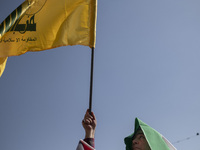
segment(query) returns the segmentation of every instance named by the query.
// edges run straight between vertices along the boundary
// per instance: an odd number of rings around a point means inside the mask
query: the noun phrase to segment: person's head
[[[176,150],[176,148],[162,135],[157,131],[140,120],[141,119],[136,118],[135,121],[135,125],[134,132],[130,135],[124,138],[124,142],[126,146],[126,150],[163,150]]]
[[[144,134],[141,129],[138,129],[134,136],[133,135],[132,146],[132,150],[151,150],[149,145],[146,139]]]

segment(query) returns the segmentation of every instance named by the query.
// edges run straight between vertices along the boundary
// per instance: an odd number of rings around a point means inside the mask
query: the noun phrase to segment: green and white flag
[[[143,131],[145,137],[151,149],[152,150],[176,150],[176,148],[162,135],[157,131],[146,124],[137,118],[135,120],[135,128],[134,133],[125,138],[124,141],[126,145],[126,150],[131,150],[132,146],[132,140],[134,135],[139,128]]]

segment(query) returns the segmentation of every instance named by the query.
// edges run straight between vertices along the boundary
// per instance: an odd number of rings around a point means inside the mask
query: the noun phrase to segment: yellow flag
[[[38,51],[55,48],[55,47],[71,45],[83,45],[91,47],[95,47],[96,33],[96,16],[97,0],[32,0],[27,0],[8,16],[0,26],[0,57],[2,61],[5,57],[21,55],[29,51]],[[5,62],[3,63],[0,62],[0,74],[5,66]]]
[[[3,57],[1,58],[0,56],[0,78],[1,76],[2,75],[6,65],[7,59],[7,57]]]

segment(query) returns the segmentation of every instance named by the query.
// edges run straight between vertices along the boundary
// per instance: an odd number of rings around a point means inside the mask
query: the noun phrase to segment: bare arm
[[[95,134],[95,130],[97,123],[96,118],[93,112],[89,113],[89,110],[87,110],[83,120],[82,123],[83,127],[85,131],[85,138],[94,138]]]

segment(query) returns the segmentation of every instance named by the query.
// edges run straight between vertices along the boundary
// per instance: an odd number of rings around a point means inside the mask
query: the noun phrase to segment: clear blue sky
[[[96,115],[98,123],[96,131],[96,149],[101,150],[125,150],[125,146],[122,139],[133,131],[135,117],[139,118],[163,134],[171,143],[194,135],[191,139],[173,145],[179,150],[200,150],[200,136],[195,136],[200,130],[200,54],[200,0],[98,0],[97,38],[95,54],[93,100],[93,110]],[[84,131],[81,125],[81,121],[88,106],[89,96],[90,54],[90,48],[82,46],[68,46],[40,52],[30,52],[20,56],[12,57],[8,59],[7,66],[3,75],[0,80],[0,150],[72,150],[76,148],[79,139],[84,138]],[[1,0],[0,11],[0,23],[18,6],[24,1],[22,0]]]

